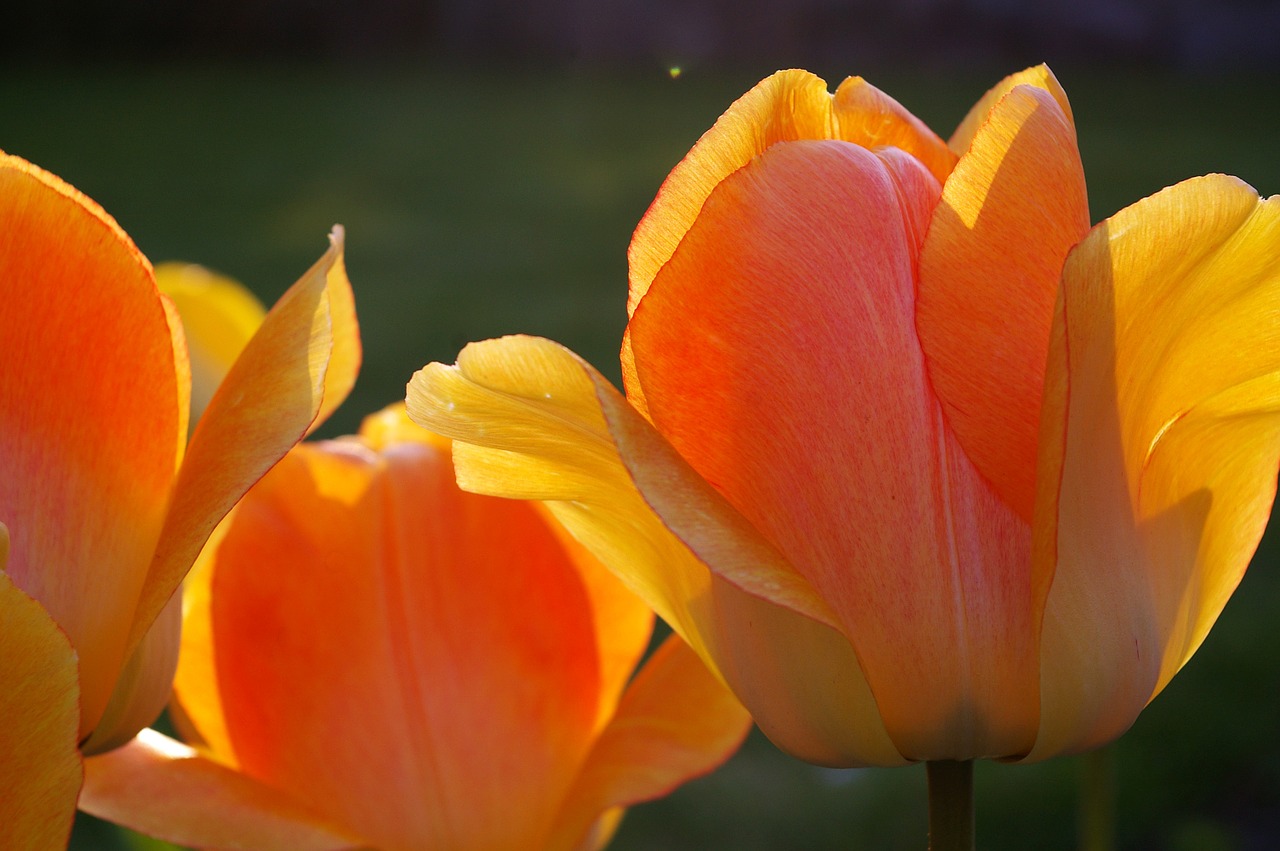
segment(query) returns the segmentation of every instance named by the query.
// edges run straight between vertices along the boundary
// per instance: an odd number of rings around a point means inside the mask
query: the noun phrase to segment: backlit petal
[[[528,505],[460,493],[447,454],[426,442],[399,442],[376,454],[355,440],[298,446],[248,495],[225,526],[215,554],[210,620],[223,728],[239,769],[338,818],[384,849],[433,847],[520,848],[527,837],[545,834],[596,729],[599,681],[590,598],[544,517]],[[179,678],[177,697],[190,714],[194,710]]]
[[[85,760],[85,784],[79,806],[86,812],[168,842],[204,848],[251,848],[260,851],[324,851],[361,848],[367,843],[279,790],[216,763],[188,747],[151,730],[144,730],[134,739],[117,750]]]
[[[129,645],[135,647],[179,584],[214,527],[242,494],[308,432],[319,416],[337,403],[329,395],[344,396],[359,358],[349,288],[342,265],[342,229],[334,229],[331,248],[275,305],[226,377],[197,426],[174,489],[173,501],[141,595]],[[338,373],[330,377],[331,365]]]
[[[546,847],[550,851],[574,851],[599,817],[614,807],[622,807],[663,796],[688,780],[713,770],[735,751],[750,727],[751,718],[728,690],[678,637],[672,636],[652,655],[627,689],[616,714],[595,744],[566,800]]]
[[[831,610],[718,494],[699,478],[598,373],[562,347],[543,339],[515,337],[472,344],[460,354],[458,366],[429,365],[411,380],[408,397],[409,416],[433,429],[454,436],[459,481],[466,488],[505,496],[545,500],[569,530],[663,616],[744,701],[772,739],[793,754],[828,764],[900,764],[904,759],[889,740],[872,697],[845,637],[825,623],[835,623]],[[636,490],[632,475],[648,484],[651,497],[668,507],[669,530]],[[709,572],[699,557],[714,560],[733,583]],[[796,649],[794,656],[770,648]]]
[[[60,180],[19,159],[0,155],[0,286],[3,290],[0,330],[6,361],[0,372],[0,454],[6,466],[0,484],[0,518],[13,536],[8,572],[15,584],[37,600],[65,631],[79,654],[83,708],[81,733],[90,732],[104,709],[128,650],[130,621],[162,523],[172,480],[186,435],[185,358],[146,260],[103,209]]]
[[[83,773],[77,748],[80,711],[76,656],[66,636],[38,603],[17,588],[4,571],[4,529],[0,524],[0,717],[5,721],[0,737],[0,778],[4,778],[4,790],[0,797],[0,848],[35,849],[66,847]]]
[[[986,122],[993,107],[1017,86],[1028,85],[1047,91],[1057,101],[1068,121],[1074,126],[1072,112],[1065,92],[1056,78],[1046,65],[1041,64],[1010,75],[991,88],[969,111],[948,141],[949,148],[958,156],[964,155],[976,136],[982,124]]]
[[[157,285],[173,302],[180,315],[187,344],[192,376],[191,421],[197,421],[217,388],[244,347],[260,325],[266,312],[261,302],[239,283],[197,265],[171,262],[157,265],[155,271]]]
[[[1066,252],[1088,232],[1089,222],[1083,171],[1070,119],[1050,93],[1030,85],[1018,85],[998,101],[946,183],[921,254],[917,325],[931,380],[948,421],[965,452],[1004,500],[1029,524],[1033,513],[1038,434],[1045,364],[1058,284]]]
[[[1048,377],[1042,485],[1037,510],[1037,559],[1058,559],[1044,624],[1044,723],[1033,758],[1091,746],[1118,735],[1199,645],[1243,573],[1269,514],[1280,447],[1280,325],[1280,200],[1259,201],[1252,189],[1233,178],[1217,175],[1184,182],[1132,206],[1097,227],[1069,257],[1063,276],[1063,300]]]
[[[639,383],[656,429],[809,582],[840,619],[835,626],[851,640],[895,743],[906,757],[936,759],[1018,754],[1030,747],[1038,714],[1037,657],[1028,566],[1029,528],[994,496],[956,444],[928,383],[915,327],[915,260],[940,187],[917,161],[891,149],[877,154],[840,142],[801,142],[772,148],[720,184],[634,314],[629,327]],[[667,525],[692,544],[679,527],[684,507],[664,497],[664,482],[645,480],[646,455],[625,453],[641,491]],[[693,547],[712,570],[729,578],[733,565]]]

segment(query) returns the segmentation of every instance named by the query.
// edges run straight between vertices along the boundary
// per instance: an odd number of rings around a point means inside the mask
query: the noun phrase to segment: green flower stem
[[[929,805],[930,851],[974,851],[975,841],[973,781],[973,761],[928,761],[926,765]]]
[[[1085,754],[1079,758],[1080,774],[1078,821],[1079,847],[1082,851],[1113,851],[1115,844],[1115,769],[1113,747],[1109,746]]]

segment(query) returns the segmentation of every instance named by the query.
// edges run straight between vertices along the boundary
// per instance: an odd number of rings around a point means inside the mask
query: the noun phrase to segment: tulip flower
[[[541,500],[720,674],[779,747],[807,761],[836,766],[901,764],[908,761],[1033,760],[1096,747],[1119,736],[1197,650],[1247,567],[1273,504],[1280,439],[1280,202],[1222,174],[1188,180],[1138,202],[1091,228],[1071,109],[1053,74],[1040,66],[1005,79],[979,102],[945,143],[896,102],[856,77],[829,95],[824,82],[800,70],[774,74],[734,104],[671,173],[633,236],[622,367],[625,398],[578,356],[547,340],[516,336],[467,346],[454,366],[430,364],[413,378],[407,398],[411,418],[454,439],[459,483],[476,492]]]
[[[207,537],[236,500],[345,396],[358,369],[359,343],[339,228],[322,259],[277,303],[232,368],[187,442],[191,373],[182,328],[172,302],[158,291],[151,266],[117,224],[99,206],[56,177],[16,157],[0,155],[0,335],[8,352],[0,374],[0,452],[6,471],[0,486],[0,704],[7,726],[0,738],[0,846],[19,848],[53,847],[66,842],[81,781],[81,753],[96,753],[128,740],[159,713],[167,699],[177,654],[180,598],[175,592]]]
[[[737,747],[750,723],[745,710],[679,639],[671,636],[631,679],[650,638],[653,613],[535,504],[465,494],[456,487],[448,442],[411,424],[400,404],[366,420],[359,437],[299,445],[245,497],[216,533],[190,575],[174,710],[195,748],[146,731],[125,747],[89,761],[82,808],[170,841],[202,847],[441,849],[588,849],[605,845],[628,803],[651,798],[717,765]]]

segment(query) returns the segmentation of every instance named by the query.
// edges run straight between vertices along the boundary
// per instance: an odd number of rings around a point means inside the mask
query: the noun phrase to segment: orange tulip
[[[199,747],[186,747],[148,731],[128,746],[89,761],[82,808],[161,838],[202,847],[427,849],[584,849],[604,846],[628,804],[660,795],[719,764],[736,748],[750,724],[746,712],[677,637],[669,639],[628,683],[650,637],[653,614],[536,505],[465,494],[455,485],[448,442],[413,426],[399,405],[367,420],[359,437],[298,446],[245,497],[211,541],[190,577],[174,708]]]
[[[157,288],[150,264],[103,209],[57,178],[16,157],[0,155],[0,336],[8,352],[0,374],[0,454],[6,465],[0,493],[0,703],[7,726],[0,738],[0,846],[47,848],[66,842],[81,778],[81,751],[94,752],[128,740],[164,707],[176,659],[180,582],[218,521],[250,485],[344,397],[358,369],[359,344],[339,229],[328,252],[278,303],[232,369],[188,444],[189,363],[178,314]]]
[[[1091,229],[1071,110],[1057,80],[1042,66],[1007,78],[975,106],[947,144],[861,78],[848,80],[831,96],[822,81],[800,70],[774,74],[734,104],[671,174],[635,233],[630,252],[629,323],[621,352],[625,399],[580,358],[546,340],[517,337],[469,345],[453,367],[432,363],[413,378],[407,399],[411,418],[455,439],[460,484],[479,492],[542,500],[718,671],[777,745],[798,757],[827,765],[891,765],[913,760],[1036,759],[1097,746],[1119,736],[1198,648],[1244,571],[1269,516],[1280,444],[1280,204],[1223,175],[1189,180],[1137,203]]]

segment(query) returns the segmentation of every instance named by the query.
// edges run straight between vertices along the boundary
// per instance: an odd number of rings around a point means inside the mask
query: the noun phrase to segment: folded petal
[[[359,356],[349,285],[342,267],[342,230],[335,228],[330,249],[275,305],[219,387],[195,430],[174,489],[173,500],[140,598],[129,645],[135,647],[179,584],[217,523],[244,493],[343,396],[353,380]]]
[[[983,123],[987,121],[993,107],[1017,86],[1028,85],[1047,91],[1057,101],[1067,119],[1074,126],[1072,113],[1066,93],[1047,65],[1041,64],[1010,75],[993,87],[972,107],[948,141],[948,146],[956,156],[963,156],[970,146]]]
[[[1037,664],[1028,566],[1029,528],[1001,503],[954,442],[926,376],[915,325],[916,256],[940,187],[918,161],[892,150],[876,154],[844,142],[799,142],[770,149],[720,184],[636,310],[629,325],[638,381],[654,425],[688,463],[807,581],[838,616],[837,628],[850,638],[896,745],[907,757],[935,759],[1017,754],[1030,747],[1038,711]],[[632,475],[657,514],[681,536],[679,501],[663,499],[664,482],[644,480],[645,457],[636,453]],[[730,563],[701,554],[711,570],[732,580]]]
[[[965,452],[1004,500],[1029,524],[1033,514],[1038,431],[1050,330],[1062,265],[1069,249],[1088,232],[1089,218],[1083,171],[1070,117],[1048,90],[1020,83],[996,102],[946,183],[921,253],[917,327],[932,383],[948,421]]]
[[[15,157],[0,155],[0,285],[3,289],[0,334],[7,355],[0,376],[0,453],[6,468],[0,484],[0,519],[13,535],[8,571],[13,582],[37,600],[65,631],[79,654],[83,708],[81,733],[91,732],[103,710],[128,651],[130,620],[163,522],[170,486],[186,438],[185,354],[145,257],[102,209],[59,179]]]
[[[454,457],[460,483],[467,489],[509,497],[543,500],[572,533],[657,611],[737,693],[773,740],[792,753],[830,765],[900,764],[904,759],[890,741],[851,647],[836,628],[833,612],[720,496],[694,473],[650,425],[593,369],[562,347],[543,339],[515,337],[472,344],[460,354],[457,367],[429,364],[410,381],[407,410],[414,420],[455,438]],[[667,528],[637,491],[636,481],[644,481],[648,496],[666,506]],[[727,579],[709,572],[703,560],[714,560]],[[802,649],[795,657],[769,648]]]
[[[157,286],[170,298],[180,315],[188,349],[192,378],[191,421],[197,421],[230,368],[261,323],[266,311],[259,300],[238,282],[197,265],[171,262],[156,265],[155,272]]]
[[[1260,201],[1252,189],[1235,179],[1217,175],[1184,182],[1131,206],[1097,227],[1070,255],[1063,275],[1061,308],[1049,367],[1036,533],[1036,559],[1057,561],[1044,628],[1044,721],[1033,758],[1091,746],[1120,734],[1198,646],[1238,582],[1259,539],[1274,497],[1279,441],[1280,326],[1280,200]]]
[[[251,848],[263,851],[333,851],[366,847],[369,843],[297,801],[284,792],[220,765],[188,747],[148,728],[121,748],[86,760],[84,788],[79,805],[86,812],[168,842],[204,848]]]
[[[595,743],[572,788],[545,847],[549,851],[600,847],[604,844],[581,843],[599,818],[614,809],[663,796],[687,781],[715,769],[737,749],[750,727],[751,718],[729,691],[677,636],[672,636],[652,655],[630,685],[612,720]]]
[[[39,604],[20,590],[3,571],[6,535],[0,523],[0,715],[4,720],[4,729],[0,736],[0,778],[4,778],[4,792],[0,797],[0,848],[31,849],[66,847],[82,777],[81,763],[77,747],[80,712],[76,655],[68,639]]]

